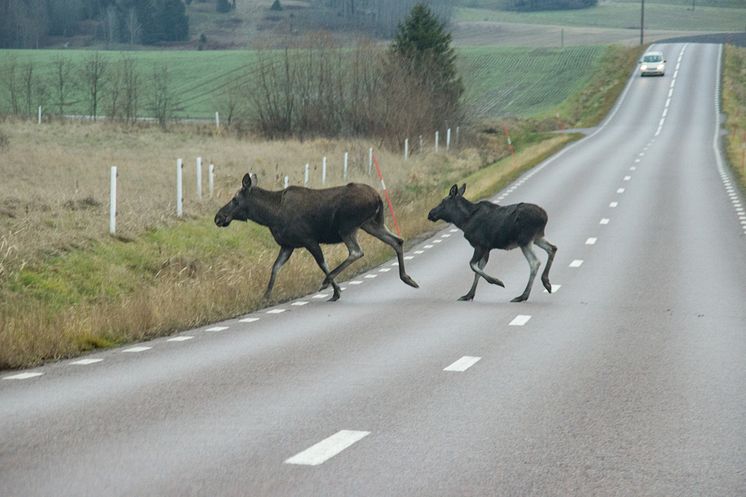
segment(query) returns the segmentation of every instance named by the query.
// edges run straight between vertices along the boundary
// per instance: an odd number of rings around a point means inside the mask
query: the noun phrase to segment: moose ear
[[[449,197],[453,198],[457,195],[458,191],[458,187],[455,183],[451,188],[449,193]]]
[[[466,184],[464,183],[458,191],[459,195],[462,196],[464,195],[466,188]]]
[[[248,173],[244,175],[242,182],[242,186],[245,190],[246,189],[250,188],[252,185],[252,176]]]

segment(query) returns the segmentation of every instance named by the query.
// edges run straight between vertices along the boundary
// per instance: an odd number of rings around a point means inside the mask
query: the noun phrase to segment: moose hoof
[[[527,300],[529,296],[521,295],[511,300],[511,302],[523,302]]]
[[[467,294],[462,296],[457,300],[460,301],[472,301],[474,297],[474,295]]]
[[[338,293],[334,293],[333,296],[326,302],[334,302],[340,299],[340,294]]]
[[[547,291],[547,292],[551,294],[552,292],[552,287],[548,279],[544,280],[542,278],[542,283],[545,288]]]
[[[487,280],[490,284],[492,284],[505,288],[505,287],[504,283],[500,280],[493,278],[491,278]]]
[[[419,288],[419,286],[412,278],[407,275],[402,275],[401,279],[404,283],[410,286],[415,288]]]

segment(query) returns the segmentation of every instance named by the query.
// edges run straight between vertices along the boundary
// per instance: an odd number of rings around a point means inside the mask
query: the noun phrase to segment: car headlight
[[[648,68],[646,64],[642,64],[644,65],[641,65],[641,69],[642,71],[646,71]]]
[[[665,64],[661,64],[656,68],[660,71],[663,71],[665,66],[663,65]]]

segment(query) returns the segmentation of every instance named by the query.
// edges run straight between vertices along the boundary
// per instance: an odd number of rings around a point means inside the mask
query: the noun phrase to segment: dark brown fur
[[[273,267],[265,297],[269,299],[277,273],[296,248],[305,248],[310,252],[326,276],[320,289],[333,285],[334,294],[330,300],[338,300],[341,291],[334,279],[339,273],[364,255],[356,239],[357,230],[361,229],[391,246],[398,256],[400,278],[405,283],[416,288],[418,284],[405,273],[402,247],[404,241],[389,231],[384,224],[384,208],[382,200],[376,191],[368,185],[352,183],[338,187],[323,189],[311,189],[293,186],[281,191],[267,191],[256,186],[256,178],[248,174],[243,177],[242,187],[230,202],[220,209],[215,217],[216,226],[227,227],[232,220],[253,221],[268,227],[281,248]],[[320,244],[346,243],[349,253],[348,258],[330,272],[327,267]]]

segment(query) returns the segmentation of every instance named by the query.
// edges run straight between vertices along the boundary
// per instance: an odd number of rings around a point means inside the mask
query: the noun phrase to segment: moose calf
[[[428,218],[431,221],[443,220],[454,224],[464,232],[464,236],[474,248],[474,254],[469,264],[475,275],[474,280],[469,292],[458,300],[473,300],[480,275],[490,283],[504,287],[503,281],[486,274],[483,270],[488,261],[490,250],[495,248],[507,250],[520,247],[530,266],[530,274],[527,286],[522,294],[511,301],[522,302],[528,299],[540,263],[530,246],[532,242],[547,252],[548,259],[540,280],[550,294],[552,289],[549,279],[549,273],[557,248],[544,238],[544,230],[548,220],[545,210],[534,204],[522,203],[505,206],[500,206],[487,201],[473,203],[463,197],[466,187],[464,183],[460,190],[456,184],[451,187],[449,194],[441,203],[430,211]]]

